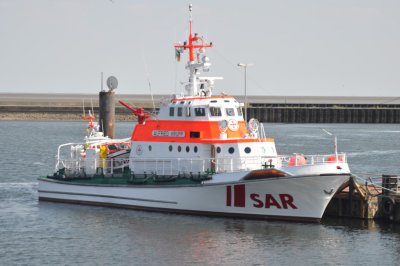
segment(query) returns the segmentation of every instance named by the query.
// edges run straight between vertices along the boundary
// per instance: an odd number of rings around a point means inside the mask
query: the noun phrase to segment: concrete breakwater
[[[400,123],[400,98],[386,97],[328,97],[294,96],[290,97],[284,96],[248,96],[247,112],[249,118],[253,117],[262,122],[289,123]],[[83,107],[87,111],[93,107],[94,112],[98,115],[98,95],[70,94],[23,94],[1,93],[0,98],[0,120],[82,120]],[[117,95],[115,101],[122,100],[136,107],[145,107],[146,111],[151,112],[157,111],[161,99],[172,97],[168,95],[154,95],[154,101],[155,111],[150,95]],[[116,121],[133,121],[137,119],[123,106],[116,104]],[[236,99],[240,102],[245,102],[243,97],[237,95]]]
[[[287,106],[283,107],[260,107],[256,108],[252,107],[248,108],[248,117],[254,117],[263,122],[292,123],[400,123],[400,108],[398,107],[394,108],[380,107],[349,108],[337,106],[333,107],[304,107]]]

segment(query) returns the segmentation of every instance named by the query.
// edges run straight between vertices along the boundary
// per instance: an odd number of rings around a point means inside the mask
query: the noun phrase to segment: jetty
[[[375,181],[364,180],[365,183],[360,182],[360,178],[355,176],[351,177],[339,190],[332,199],[325,211],[324,216],[354,218],[367,220],[376,219],[391,222],[400,223],[400,177],[393,175],[382,175],[380,184]]]
[[[280,123],[400,123],[400,97],[349,97],[327,96],[247,96],[247,109],[248,117],[254,117],[261,122]],[[99,112],[98,96],[94,94],[61,94],[55,93],[51,94],[17,93],[0,93],[0,120],[81,120],[82,109],[83,105],[88,108],[93,106],[95,113]],[[158,112],[159,104],[162,99],[168,98],[172,95],[154,95],[152,100],[151,95],[131,94],[120,94],[115,97],[116,102],[122,100],[136,107],[144,107],[147,112]],[[132,121],[133,117],[129,111],[121,105],[115,104],[116,121]],[[240,102],[244,102],[244,96],[235,96]]]

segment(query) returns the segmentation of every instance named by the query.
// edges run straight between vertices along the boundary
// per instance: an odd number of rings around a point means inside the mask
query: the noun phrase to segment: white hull
[[[58,181],[46,178],[39,178],[39,199],[41,200],[129,208],[186,213],[253,218],[269,218],[293,220],[300,220],[319,221],[331,199],[342,184],[349,179],[349,174],[333,175],[295,176],[246,181],[191,185],[160,185],[156,186],[144,185],[112,185],[74,184],[69,181]]]

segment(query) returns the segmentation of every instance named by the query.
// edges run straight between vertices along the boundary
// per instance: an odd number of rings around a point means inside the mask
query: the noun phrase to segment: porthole
[[[251,148],[249,147],[247,147],[244,149],[245,153],[249,154],[251,152]]]
[[[194,152],[197,153],[198,151],[198,147],[196,145],[194,148]]]
[[[152,150],[152,146],[150,144],[148,147],[149,151],[151,151]]]
[[[220,153],[221,151],[221,147],[217,147],[216,150],[217,153]]]
[[[178,152],[181,152],[181,146],[178,146]]]
[[[190,151],[190,147],[188,146],[186,146],[186,152],[189,152]]]
[[[173,146],[171,145],[169,145],[169,151],[172,152],[173,148]]]
[[[228,150],[229,153],[232,154],[234,153],[234,148],[232,147],[231,146]]]

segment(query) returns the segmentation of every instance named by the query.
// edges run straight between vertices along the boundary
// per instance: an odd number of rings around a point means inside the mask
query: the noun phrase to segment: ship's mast
[[[189,59],[186,68],[189,69],[189,81],[186,87],[188,91],[189,96],[198,96],[202,94],[206,94],[204,87],[205,82],[212,84],[213,80],[218,78],[210,78],[206,79],[198,77],[200,70],[207,71],[211,64],[205,54],[205,48],[209,48],[212,47],[212,43],[205,43],[202,38],[192,32],[192,3],[189,6],[189,33],[188,40],[181,44],[177,44],[173,47],[175,47],[177,56],[180,57],[180,55],[184,50],[188,49],[189,55]],[[211,95],[211,89],[210,92]]]

